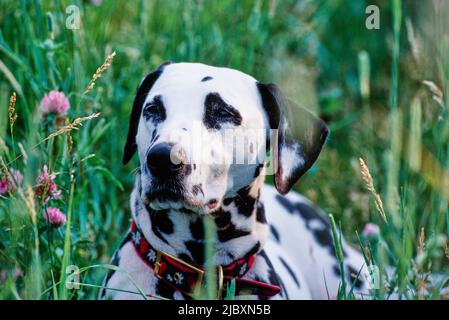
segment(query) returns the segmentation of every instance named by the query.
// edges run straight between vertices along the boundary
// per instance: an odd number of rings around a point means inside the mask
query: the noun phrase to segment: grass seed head
[[[85,95],[91,91],[94,87],[96,82],[101,76],[110,66],[116,54],[116,52],[114,51],[106,57],[105,62],[98,68],[97,69],[85,90],[84,95]]]
[[[432,81],[428,80],[424,80],[422,83],[427,86],[433,95],[432,97],[442,108],[444,105],[443,98],[444,98],[442,90]]]
[[[9,172],[7,167],[2,157],[0,157],[0,168],[2,173],[2,177],[7,178],[5,179],[9,179]]]
[[[16,95],[16,94],[17,93],[13,92],[10,98],[9,105],[9,116],[11,131],[17,118],[18,117],[15,111]]]
[[[423,253],[425,248],[425,232],[424,227],[421,227],[419,236],[418,241],[418,251],[419,253]]]
[[[6,153],[9,153],[9,149],[6,144],[4,140],[0,137],[0,152],[8,154]]]
[[[101,114],[99,113],[94,113],[94,114],[84,117],[76,118],[73,122],[68,124],[68,125],[62,127],[48,136],[43,140],[41,142],[51,139],[55,137],[69,132],[73,130],[77,130],[82,126],[83,122],[90,120],[99,116]]]
[[[23,159],[24,165],[27,165],[28,159],[28,155],[22,143],[20,142],[19,141],[18,145],[22,155],[23,155]]]
[[[29,185],[28,184],[25,188],[25,194],[23,197],[24,202],[30,213],[32,218],[33,223],[36,224],[36,206],[34,196],[34,192],[31,186]]]
[[[360,169],[361,171],[362,179],[368,191],[370,191],[374,198],[377,210],[385,222],[387,222],[387,220],[383,204],[381,198],[375,189],[373,179],[368,167],[365,162],[362,158],[359,158]]]

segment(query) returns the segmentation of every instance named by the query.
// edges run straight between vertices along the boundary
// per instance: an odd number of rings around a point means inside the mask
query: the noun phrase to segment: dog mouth
[[[152,189],[145,193],[143,197],[144,203],[150,208],[157,211],[162,210],[167,210],[171,209],[179,211],[201,214],[208,214],[217,210],[219,206],[219,201],[215,199],[205,202],[188,196],[183,192],[183,188],[162,188],[158,188]]]
[[[177,210],[196,211],[200,210],[202,206],[200,202],[196,200],[192,199],[186,195],[184,188],[178,185],[173,185],[169,186],[154,186],[149,190],[144,193],[143,198],[145,205],[149,206],[152,210],[163,210],[172,209]]]

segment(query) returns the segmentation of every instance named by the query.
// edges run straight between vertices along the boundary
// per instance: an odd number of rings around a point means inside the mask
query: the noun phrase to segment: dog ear
[[[154,71],[146,75],[139,85],[137,89],[132,108],[129,123],[129,127],[128,131],[127,140],[124,149],[123,164],[127,164],[131,159],[137,149],[136,141],[136,137],[140,118],[144,102],[149,92],[159,77],[162,73],[165,66],[172,63],[169,61],[161,65]]]
[[[271,129],[278,129],[273,131],[272,138],[273,144],[271,145],[274,162],[275,186],[279,193],[286,194],[300,177],[311,167],[316,160],[328,135],[328,129],[323,121],[305,109],[288,101],[274,84],[270,84],[256,83],[261,96],[263,106],[267,114],[269,124]],[[289,121],[293,124],[289,127]],[[291,109],[288,104],[290,102]]]

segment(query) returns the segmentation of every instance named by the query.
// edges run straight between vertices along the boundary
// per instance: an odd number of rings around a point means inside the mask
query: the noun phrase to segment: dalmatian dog
[[[275,85],[263,83],[237,70],[210,66],[198,63],[168,63],[162,65],[143,79],[138,87],[131,114],[123,161],[128,163],[136,151],[140,161],[131,198],[132,226],[128,235],[113,256],[112,263],[118,267],[106,276],[100,299],[142,299],[144,294],[147,298],[188,299],[195,297],[192,287],[202,287],[205,278],[198,275],[217,270],[217,287],[223,288],[223,282],[236,299],[335,299],[343,276],[356,294],[365,292],[370,288],[363,256],[343,241],[344,268],[339,267],[330,226],[325,216],[304,197],[290,190],[294,184],[315,162],[328,135],[328,130],[322,121],[304,109],[298,107],[294,111],[296,133],[289,129],[289,117],[285,106],[287,100]],[[206,221],[217,231],[211,234],[204,228]],[[264,183],[266,176],[272,176],[274,187]],[[214,252],[208,256],[204,253],[209,242]],[[204,270],[206,265],[218,267]],[[234,291],[229,287],[234,279]]]

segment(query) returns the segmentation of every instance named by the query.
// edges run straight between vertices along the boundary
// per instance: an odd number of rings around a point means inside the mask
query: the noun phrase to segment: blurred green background
[[[448,1],[424,1],[304,0],[228,1],[48,1],[2,0],[0,8],[0,118],[1,156],[9,166],[23,171],[25,184],[33,185],[41,167],[47,163],[58,175],[56,180],[63,192],[62,197],[52,203],[67,213],[71,212],[69,227],[50,232],[40,215],[33,223],[21,197],[1,196],[0,204],[0,298],[95,298],[97,288],[87,286],[75,291],[66,290],[56,282],[64,280],[63,267],[70,263],[83,267],[106,263],[129,225],[129,196],[134,178],[132,171],[137,165],[137,159],[125,167],[121,162],[130,111],[136,87],[144,75],[165,61],[193,61],[239,69],[264,82],[276,82],[288,97],[316,113],[326,121],[332,131],[329,140],[317,163],[295,188],[337,219],[346,238],[357,247],[358,237],[366,223],[371,222],[381,225],[381,237],[367,246],[376,264],[394,266],[396,271],[375,298],[386,298],[389,290],[396,290],[404,298],[440,298],[443,281],[438,286],[430,283],[424,274],[448,275],[449,252],[447,248],[449,184],[449,133],[447,96],[449,68]],[[101,111],[101,117],[88,122],[77,132],[72,132],[73,151],[67,152],[68,137],[62,136],[34,148],[32,147],[56,128],[40,122],[39,104],[43,96],[51,90],[64,91],[70,102],[69,120]],[[362,183],[358,161],[361,156],[367,162],[386,211],[388,222],[383,222],[376,210],[373,198]],[[91,93],[82,95],[94,72],[114,50],[117,54],[112,64],[97,82]],[[75,4],[80,11],[80,29],[66,29],[66,7]],[[368,4],[379,7],[380,29],[369,30],[365,25]],[[99,286],[106,271],[100,268],[92,268],[82,274],[82,282]],[[13,91],[17,92],[16,110],[18,118],[11,136],[8,114],[9,97]],[[424,227],[425,247],[419,248],[419,231]],[[14,161],[16,155],[20,154],[19,141],[28,155]]]

